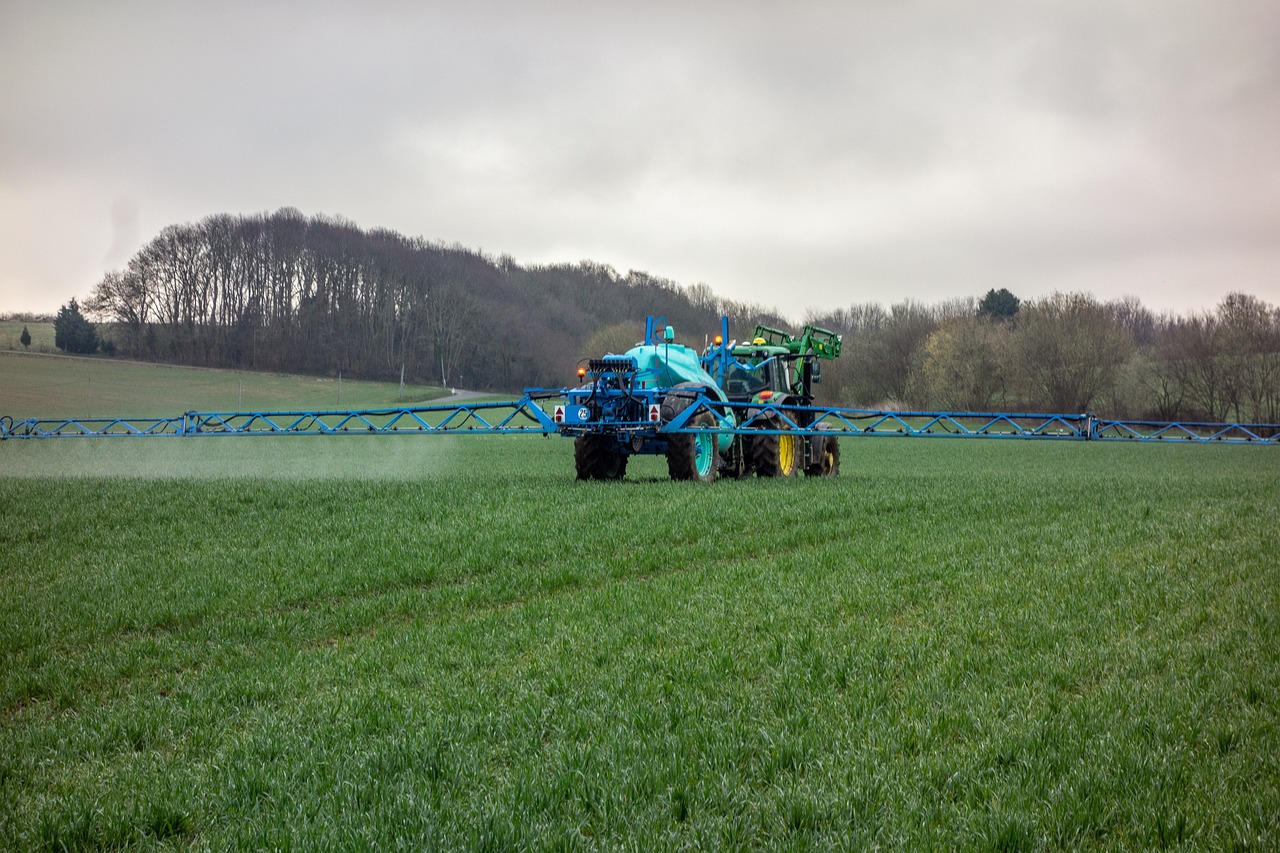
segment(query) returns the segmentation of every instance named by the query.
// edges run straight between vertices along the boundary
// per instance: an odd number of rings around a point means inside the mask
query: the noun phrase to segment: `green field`
[[[175,416],[187,411],[236,411],[248,409],[300,409],[392,406],[402,399],[398,383],[317,377],[194,368],[90,358],[0,352],[0,414],[19,419],[35,417]],[[405,385],[403,402],[419,402],[438,398],[447,392],[436,386]]]
[[[526,437],[390,437],[67,439],[0,442],[0,848],[382,849],[671,848],[1275,849],[1280,841],[1280,454],[1275,448],[846,438],[840,478],[672,484],[659,459],[634,460],[623,483],[576,483],[569,441]]]
[[[50,322],[33,322],[29,323],[18,321],[0,320],[0,350],[9,350],[39,352],[56,352],[54,323]],[[32,339],[28,348],[24,348],[20,341],[22,330],[26,327]]]

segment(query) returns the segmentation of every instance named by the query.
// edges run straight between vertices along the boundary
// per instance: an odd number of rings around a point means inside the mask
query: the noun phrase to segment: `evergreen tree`
[[[1005,287],[999,290],[991,289],[984,296],[979,304],[978,315],[996,320],[1009,320],[1017,315],[1022,302]]]
[[[80,354],[91,354],[99,347],[96,329],[83,315],[74,297],[59,310],[54,322],[55,330],[55,346],[66,352]]]
[[[27,326],[24,325],[22,332],[19,339],[20,342],[25,349],[29,348],[32,339]]]

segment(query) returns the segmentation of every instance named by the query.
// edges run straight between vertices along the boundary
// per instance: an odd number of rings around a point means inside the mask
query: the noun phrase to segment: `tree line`
[[[399,378],[492,390],[564,385],[580,358],[626,348],[641,337],[646,314],[665,315],[688,343],[716,333],[722,313],[730,317],[732,335],[745,338],[758,322],[786,327],[788,321],[759,306],[718,298],[704,283],[686,287],[636,270],[623,274],[602,263],[519,265],[512,259],[378,229],[364,230],[339,217],[305,216],[289,207],[271,214],[211,216],[199,222],[169,226],[120,269],[104,275],[82,307],[102,321],[101,343],[129,357],[205,366],[368,377]],[[1280,310],[1246,294],[1232,294],[1213,310],[1187,315],[1155,314],[1132,297],[1104,303],[1087,294],[1061,293],[1024,303],[1005,288],[939,305],[859,303],[840,310],[811,312],[805,319],[844,335],[844,356],[826,369],[820,393],[827,402],[867,407],[1008,411],[1096,412],[1108,416],[1280,422]]]
[[[846,309],[809,315],[808,320],[844,334],[844,354],[823,376],[828,394],[854,406],[977,411],[1094,412],[1101,415],[1130,418],[1280,423],[1280,309],[1245,293],[1230,293],[1212,310],[1182,315],[1153,313],[1132,296],[1105,303],[1083,293],[1057,293],[1024,304],[1006,290],[992,290],[980,301],[962,299],[930,306],[906,300],[886,308],[876,303],[855,304]]]

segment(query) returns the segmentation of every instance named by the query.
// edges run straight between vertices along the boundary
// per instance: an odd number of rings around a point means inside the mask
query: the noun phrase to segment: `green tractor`
[[[807,436],[788,433],[779,413],[771,413],[764,407],[807,407],[813,404],[813,385],[820,381],[820,360],[830,360],[839,356],[842,342],[839,334],[813,326],[805,326],[799,337],[765,325],[758,325],[750,341],[731,345],[728,352],[733,358],[718,381],[729,401],[760,405],[760,409],[746,409],[747,420],[760,429],[776,430],[765,434],[745,436],[740,449],[739,475],[754,473],[765,477],[788,477],[802,470],[810,476],[835,476],[839,469],[840,453],[837,437],[818,434]],[[798,426],[806,429],[812,426],[812,414],[801,408],[788,413]],[[814,430],[823,430],[820,423]]]

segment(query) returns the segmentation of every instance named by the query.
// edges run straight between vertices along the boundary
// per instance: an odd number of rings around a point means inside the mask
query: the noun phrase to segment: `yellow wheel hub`
[[[797,451],[798,441],[796,436],[789,434],[780,434],[779,439],[779,475],[785,477],[793,476],[797,466]]]

